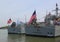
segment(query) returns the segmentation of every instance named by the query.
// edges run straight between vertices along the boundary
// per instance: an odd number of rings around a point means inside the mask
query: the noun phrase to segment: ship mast
[[[56,9],[53,11],[56,11],[56,16],[58,16],[58,12],[60,9],[58,8],[58,4],[56,2]]]
[[[58,16],[58,12],[59,8],[58,9],[58,4],[56,2],[56,16]]]

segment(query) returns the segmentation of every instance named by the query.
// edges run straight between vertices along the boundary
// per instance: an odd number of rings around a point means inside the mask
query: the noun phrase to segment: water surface
[[[53,38],[41,37],[28,36],[24,35],[16,34],[8,34],[8,30],[6,29],[0,29],[0,42],[60,42],[60,37]]]

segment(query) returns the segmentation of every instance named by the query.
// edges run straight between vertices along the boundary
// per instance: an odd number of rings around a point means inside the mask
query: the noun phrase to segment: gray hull
[[[12,33],[23,34],[23,33],[27,35],[31,35],[42,36],[47,36],[51,37],[60,36],[60,26],[54,26],[50,25],[52,26],[47,26],[35,27],[31,25],[32,26],[25,26],[27,27],[22,26],[21,28],[17,27],[15,28],[9,27],[8,29],[8,33]]]
[[[27,35],[32,35],[41,36],[45,36],[52,37],[59,36],[60,34],[60,26],[44,26],[46,27],[42,26],[44,27],[38,27],[30,26],[25,28],[26,34]]]
[[[10,34],[15,33],[16,34],[20,34],[21,33],[21,29],[19,28],[14,28],[10,27],[9,29],[8,27],[8,33]]]
[[[9,28],[8,26],[8,33],[11,34],[24,34],[25,33],[25,29],[24,25],[20,24],[22,25],[19,25],[15,27],[14,28],[10,26]]]

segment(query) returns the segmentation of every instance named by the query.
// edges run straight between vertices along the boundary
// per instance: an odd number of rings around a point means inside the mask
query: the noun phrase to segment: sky
[[[54,13],[51,11],[54,10],[56,7],[55,8],[56,2],[59,6],[58,7],[60,7],[60,3],[59,4],[60,0],[0,0],[0,27],[8,25],[7,22],[10,17],[12,20],[13,21],[17,21],[17,19],[18,19],[23,22],[28,22],[31,16],[35,9],[36,11],[38,21],[43,21],[43,19],[48,12]]]

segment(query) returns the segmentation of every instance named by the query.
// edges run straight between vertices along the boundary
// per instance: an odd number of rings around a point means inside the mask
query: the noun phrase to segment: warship
[[[50,13],[49,14],[45,16],[44,22],[37,22],[36,13],[36,11],[34,11],[32,16],[31,17],[30,21],[26,24],[25,29],[25,31],[26,35],[30,35],[41,36],[53,37],[60,36],[60,17],[58,11],[59,10],[60,10],[58,7],[58,4],[56,2],[56,9],[52,11],[55,11],[57,13],[53,15]]]

